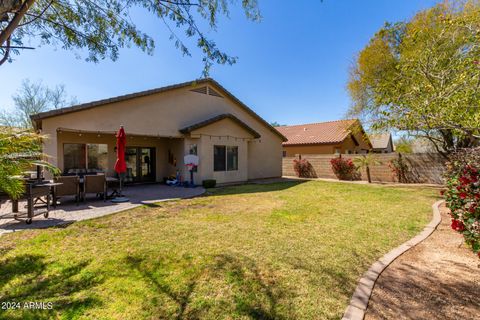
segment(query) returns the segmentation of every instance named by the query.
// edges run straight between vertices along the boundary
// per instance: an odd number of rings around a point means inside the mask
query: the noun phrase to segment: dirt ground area
[[[375,285],[365,317],[367,320],[382,319],[480,319],[480,259],[464,245],[462,236],[451,229],[450,225],[451,220],[446,207],[441,208],[442,221],[435,232],[427,239],[398,258],[382,273]]]

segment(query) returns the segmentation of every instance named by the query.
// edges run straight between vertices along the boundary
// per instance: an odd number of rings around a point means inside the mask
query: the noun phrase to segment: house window
[[[282,151],[282,156],[285,157],[287,156],[287,151],[283,150],[285,151]]]
[[[234,171],[238,170],[238,146],[220,146],[214,145],[214,171]]]
[[[234,171],[238,170],[238,147],[236,146],[228,146],[227,149],[227,171]]]
[[[340,154],[341,152],[340,148],[335,148],[334,153],[336,154]]]
[[[86,169],[86,144],[65,144],[63,149],[64,153],[64,169],[67,174],[70,170],[80,169]]]
[[[93,172],[104,171],[108,168],[108,146],[105,144],[82,144],[66,143],[63,148],[64,156],[64,170],[67,174],[72,172],[77,173],[81,170],[88,170]]]
[[[224,146],[214,146],[214,171],[225,171],[226,169],[226,147]]]
[[[94,171],[105,171],[108,167],[108,146],[105,144],[87,144],[87,169]]]

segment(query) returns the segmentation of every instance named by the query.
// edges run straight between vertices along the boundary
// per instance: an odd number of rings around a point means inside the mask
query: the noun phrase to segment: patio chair
[[[107,189],[106,178],[104,174],[100,174],[96,175],[85,175],[84,178],[84,184],[82,200],[85,201],[85,195],[91,193],[95,193],[99,198],[99,196],[103,197],[104,201],[106,201],[107,195]]]
[[[74,196],[77,204],[78,205],[80,197],[80,185],[79,180],[80,182],[79,176],[59,176],[54,179],[55,182],[62,183],[62,185],[57,186],[56,189],[56,195],[57,199],[66,196]]]

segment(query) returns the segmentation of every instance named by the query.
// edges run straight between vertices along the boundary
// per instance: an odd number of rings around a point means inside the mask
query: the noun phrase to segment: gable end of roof
[[[245,123],[233,115],[231,114],[221,114],[211,118],[192,125],[179,130],[181,133],[185,134],[209,125],[214,123],[225,119],[229,119],[233,121],[250,133],[253,137],[257,139],[261,137],[261,135]]]

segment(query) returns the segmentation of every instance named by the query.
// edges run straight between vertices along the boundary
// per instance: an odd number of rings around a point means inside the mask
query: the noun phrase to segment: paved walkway
[[[134,208],[141,205],[159,202],[173,199],[188,198],[201,195],[206,191],[203,187],[189,188],[172,187],[158,184],[151,184],[149,185],[141,185],[131,186],[124,188],[123,194],[131,200],[129,202],[121,203],[114,203],[97,199],[92,196],[86,199],[85,203],[81,203],[77,206],[71,197],[66,197],[65,202],[57,206],[56,210],[50,210],[49,218],[45,218],[41,215],[34,218],[32,224],[28,225],[24,222],[11,219],[7,220],[0,220],[0,235],[5,233],[28,229],[44,228],[64,224],[68,224],[77,221],[91,219]],[[0,214],[11,212],[11,206],[9,202],[0,207]],[[20,203],[19,207],[22,212],[25,203]]]
[[[365,316],[365,320],[380,319],[478,319],[480,312],[480,262],[477,256],[465,247],[463,237],[451,229],[450,224],[451,220],[444,206],[441,211],[442,221],[435,232],[428,238],[395,260],[381,275],[375,285]]]

